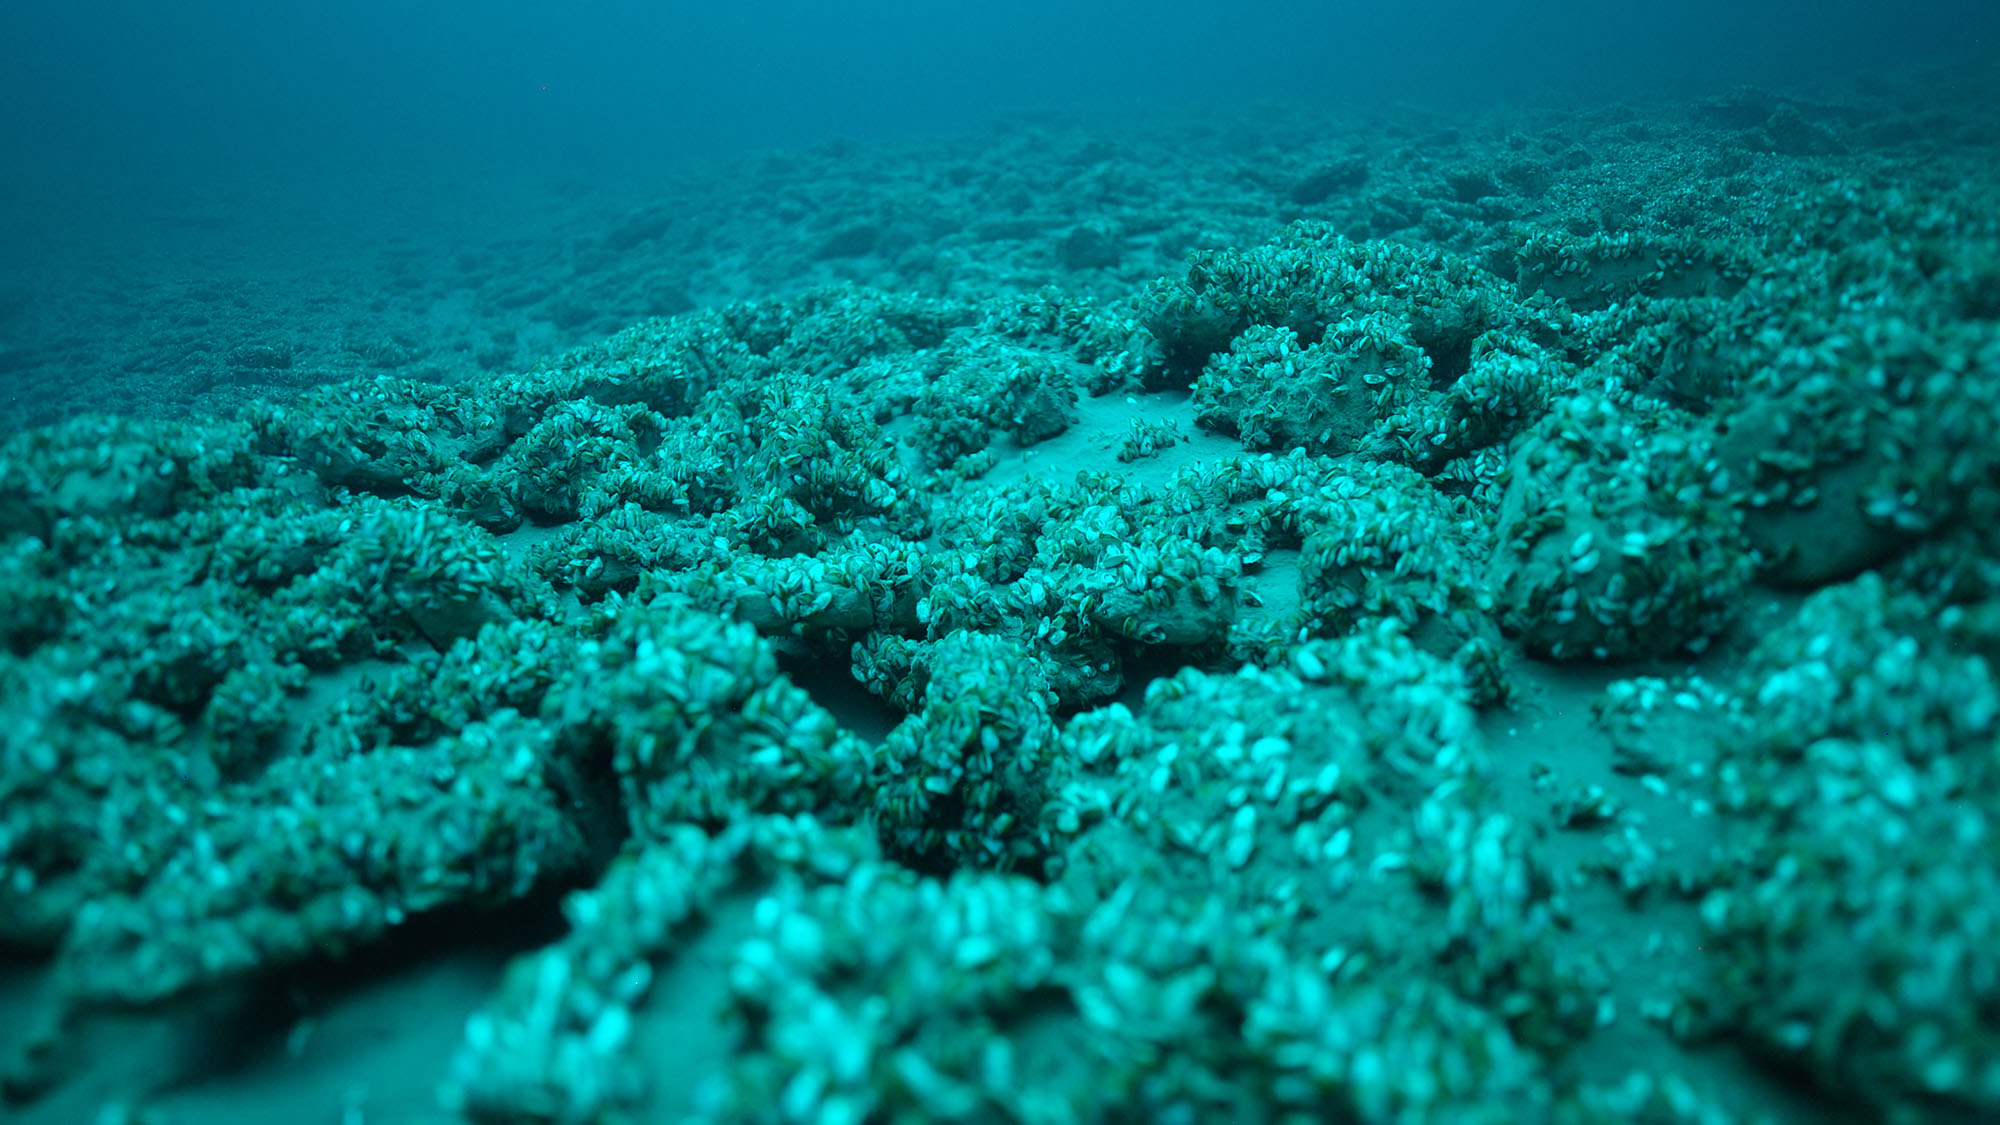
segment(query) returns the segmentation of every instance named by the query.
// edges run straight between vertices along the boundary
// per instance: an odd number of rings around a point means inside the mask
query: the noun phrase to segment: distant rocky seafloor
[[[314,243],[310,223],[183,194],[121,225],[14,216],[39,242],[0,278],[0,378],[12,412],[0,456],[0,1056],[6,1120],[32,1123],[419,1122],[1973,1122],[2000,1115],[2000,148],[1996,82],[1977,68],[1848,85],[1618,105],[1551,102],[1462,117],[1404,108],[1018,118],[952,138],[832,144],[685,169],[634,190],[554,183],[500,224],[454,219]]]

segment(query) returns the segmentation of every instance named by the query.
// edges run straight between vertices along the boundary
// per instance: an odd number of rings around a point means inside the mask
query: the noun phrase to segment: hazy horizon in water
[[[1609,100],[1698,95],[1737,85],[1843,81],[1993,52],[2000,6],[1960,1],[1891,6],[1854,0],[1733,3],[1711,0],[1661,5],[1423,3],[1388,5],[1258,2],[1231,5],[1037,0],[981,7],[866,0],[846,4],[748,3],[709,8],[618,0],[575,5],[444,2],[415,6],[374,2],[300,9],[230,0],[175,5],[93,0],[76,5],[11,4],[0,18],[0,56],[9,82],[0,122],[11,171],[2,193],[19,197],[140,196],[174,185],[204,187],[228,178],[311,182],[329,176],[549,175],[552,168],[613,175],[841,137],[868,139],[959,129],[1022,111],[1231,108],[1262,100],[1325,106],[1411,102],[1456,112],[1551,95]]]

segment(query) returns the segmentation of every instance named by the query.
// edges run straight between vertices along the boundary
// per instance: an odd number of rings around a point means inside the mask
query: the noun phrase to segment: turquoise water
[[[1437,1121],[1979,1121],[2000,1113],[1996,1018],[1996,424],[2000,424],[2000,136],[1989,15],[1939,6],[1885,22],[1863,5],[1635,13],[1019,7],[965,15],[878,4],[852,8],[347,11],[299,18],[239,6],[4,16],[17,93],[0,113],[14,161],[0,250],[0,1089],[8,1121]]]

